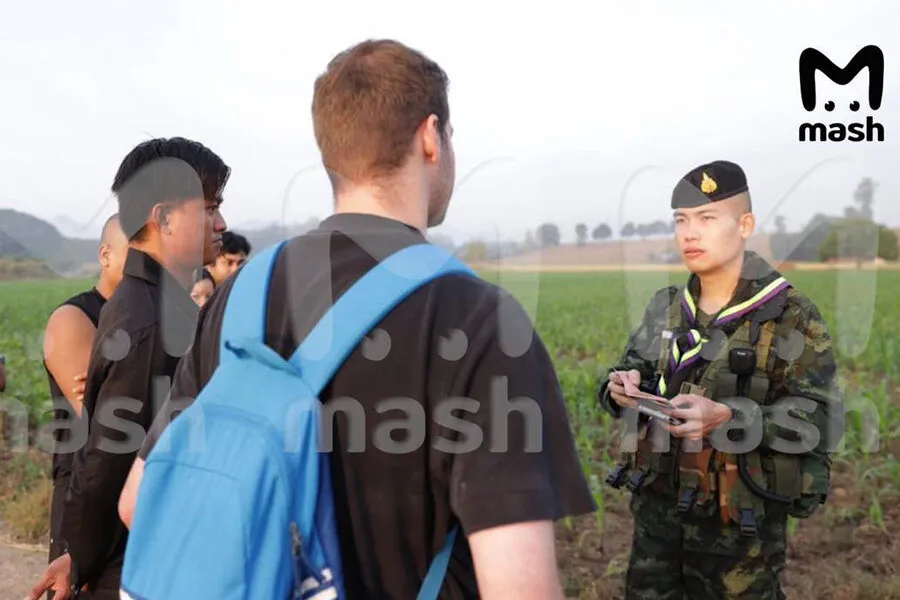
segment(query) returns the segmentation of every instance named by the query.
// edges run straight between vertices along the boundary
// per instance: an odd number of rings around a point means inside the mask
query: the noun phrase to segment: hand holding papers
[[[648,415],[665,421],[673,425],[681,425],[683,421],[667,414],[675,408],[668,399],[641,391],[630,379],[626,374],[614,370],[614,374],[624,388],[626,396],[635,401],[635,409]]]

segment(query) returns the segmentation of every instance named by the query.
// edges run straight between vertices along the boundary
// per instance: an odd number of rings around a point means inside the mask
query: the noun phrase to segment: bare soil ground
[[[47,550],[45,546],[23,544],[13,542],[10,535],[0,525],[0,600],[19,600],[24,599],[26,595],[42,573],[47,564]]]
[[[900,497],[884,497],[881,520],[869,509],[872,491],[860,489],[851,464],[836,462],[833,475],[833,490],[829,502],[810,519],[800,522],[790,541],[787,571],[783,582],[789,599],[806,600],[900,600],[900,522]],[[626,504],[627,494],[623,492],[607,496],[602,531],[593,515],[558,525],[560,563],[567,597],[574,600],[613,600],[622,598],[622,583],[631,543],[631,517]],[[46,567],[46,536],[34,536],[36,529],[29,522],[46,513],[47,505],[42,506],[46,492],[40,491],[42,498],[25,497],[29,511],[18,511],[17,528],[0,526],[0,600],[21,600]],[[900,440],[892,440],[883,451],[887,456],[900,456]],[[0,481],[10,479],[9,462],[0,457]],[[25,540],[12,534],[22,531],[31,532]]]
[[[810,519],[801,523],[791,540],[787,571],[784,582],[788,599],[847,600],[900,600],[900,539],[895,534],[900,531],[900,504],[885,506],[883,527],[876,526],[868,514],[850,473],[838,471],[835,475],[835,489],[829,504]],[[631,537],[631,518],[623,499],[606,506],[604,529],[600,531],[594,517],[587,517],[572,523],[571,529],[561,522],[558,526],[560,561],[568,598],[581,600],[613,600],[622,598],[622,580],[627,563]],[[15,543],[0,528],[0,600],[17,600],[22,599],[46,566],[46,546]]]
[[[870,517],[851,473],[836,469],[833,494],[828,504],[809,519],[801,521],[790,542],[787,568],[783,583],[788,598],[792,600],[900,600],[900,540],[896,535],[900,530],[900,505],[884,506],[883,526],[876,526]],[[562,569],[566,576],[567,596],[581,600],[614,600],[623,598],[623,579],[631,543],[632,520],[623,496],[622,500],[606,506],[603,532],[598,531],[593,517],[584,519],[570,530],[562,523],[558,527]]]

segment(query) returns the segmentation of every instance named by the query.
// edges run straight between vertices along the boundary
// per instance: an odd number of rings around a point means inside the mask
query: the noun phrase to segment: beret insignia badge
[[[702,172],[702,179],[700,187],[701,191],[706,194],[710,194],[716,191],[717,187],[717,183],[713,179],[708,176],[706,172]]]

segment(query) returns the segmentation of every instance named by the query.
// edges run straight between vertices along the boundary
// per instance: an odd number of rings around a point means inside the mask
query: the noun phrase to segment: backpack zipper
[[[299,598],[302,594],[302,583],[301,574],[302,570],[307,571],[316,581],[318,585],[322,585],[325,581],[318,571],[313,567],[305,553],[303,547],[302,540],[297,523],[291,520],[292,550],[296,586],[295,597]]]

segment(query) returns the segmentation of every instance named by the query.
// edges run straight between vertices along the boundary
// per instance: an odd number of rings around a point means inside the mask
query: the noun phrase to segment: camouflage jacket
[[[844,410],[837,379],[835,358],[827,325],[815,304],[795,288],[789,288],[784,308],[777,322],[773,347],[776,358],[767,374],[771,383],[764,403],[771,408],[785,398],[797,398],[803,405],[803,410],[788,410],[789,418],[775,410],[762,409],[763,435],[759,448],[777,451],[781,442],[794,439],[793,432],[814,428],[819,434],[819,441],[812,453],[825,457],[836,448],[842,435]],[[609,373],[613,370],[625,371],[635,369],[641,373],[641,381],[654,387],[658,378],[656,372],[663,332],[667,328],[669,310],[683,288],[679,286],[669,286],[658,291],[647,306],[642,320],[629,336],[625,349],[618,362],[599,374],[598,396],[602,407],[615,418],[622,417],[622,410],[611,398],[608,391]],[[700,362],[689,376],[688,381],[698,381],[706,362]],[[794,425],[786,430],[781,426],[786,420]],[[796,421],[802,421],[812,427],[804,427]]]

